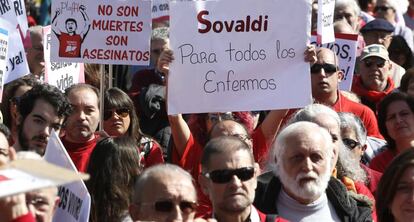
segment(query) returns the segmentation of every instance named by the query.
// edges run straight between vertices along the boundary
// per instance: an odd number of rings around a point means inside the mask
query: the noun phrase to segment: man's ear
[[[198,181],[202,190],[203,193],[208,196],[209,194],[208,189],[209,191],[208,187],[209,183],[210,182],[208,178],[202,174],[201,173],[198,177]]]
[[[345,76],[345,75],[342,70],[339,69],[337,72],[338,76],[338,82],[341,82]]]
[[[367,150],[367,145],[366,144],[361,147],[362,152],[365,152],[366,148]]]

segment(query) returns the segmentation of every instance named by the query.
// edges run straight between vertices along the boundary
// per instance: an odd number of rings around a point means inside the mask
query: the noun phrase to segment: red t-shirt
[[[65,137],[62,137],[61,140],[66,149],[74,164],[75,165],[79,172],[86,172],[87,170],[88,164],[92,151],[93,151],[100,136],[98,134],[94,134],[95,138],[87,142],[81,143],[73,143],[66,140]]]
[[[368,107],[362,104],[351,101],[340,93],[337,94],[339,94],[337,102],[331,107],[337,112],[347,112],[352,113],[360,118],[364,124],[365,127],[367,131],[367,135],[381,139],[384,137],[380,134],[376,117],[373,111]]]
[[[201,159],[203,150],[201,145],[195,141],[193,136],[191,133],[190,136],[182,156],[180,158],[176,149],[173,149],[172,162],[173,163],[178,165],[189,172],[195,180],[198,181],[198,178],[201,173]],[[266,143],[263,133],[259,127],[252,133],[253,145],[253,149],[254,157],[256,162],[263,161],[265,158],[269,147]],[[199,185],[197,181],[196,187],[198,195],[198,201],[199,203],[196,216],[198,217],[200,216],[204,217],[212,212],[212,207],[211,203],[209,199],[202,191]]]
[[[13,219],[11,222],[36,222],[36,221],[32,214],[30,212],[26,214],[17,218]]]
[[[82,40],[81,36],[77,34],[71,35],[62,32],[58,38],[59,40],[59,56],[62,57],[80,57],[81,53],[81,46]]]
[[[379,154],[371,160],[369,167],[370,168],[379,172],[383,173],[388,166],[391,162],[397,155],[395,152],[389,149],[386,149],[386,150]]]

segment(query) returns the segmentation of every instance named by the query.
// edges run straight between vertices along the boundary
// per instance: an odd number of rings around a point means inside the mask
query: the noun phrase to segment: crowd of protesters
[[[85,184],[91,196],[90,222],[163,221],[216,221],[220,222],[271,221],[414,221],[414,56],[414,0],[335,0],[334,32],[358,35],[358,49],[351,91],[343,91],[338,87],[344,75],[339,67],[337,53],[329,49],[309,45],[304,53],[304,61],[309,63],[310,84],[314,103],[299,109],[167,115],[166,89],[168,85],[169,65],[174,59],[174,53],[169,47],[169,21],[154,22],[150,43],[151,62],[149,67],[123,66],[121,70],[134,70],[129,83],[110,88],[100,88],[99,80],[107,75],[95,64],[85,64],[85,82],[72,85],[63,92],[53,86],[43,83],[44,66],[42,25],[50,23],[49,1],[34,2],[26,0],[26,7],[32,44],[25,49],[31,74],[6,84],[1,105],[2,123],[0,127],[0,165],[6,165],[17,158],[40,158],[44,154],[52,129],[58,133],[65,148],[78,171],[88,173],[90,178]],[[0,199],[0,221],[26,222],[39,221],[51,222],[59,201],[56,186]],[[316,31],[317,0],[312,2],[312,30]]]

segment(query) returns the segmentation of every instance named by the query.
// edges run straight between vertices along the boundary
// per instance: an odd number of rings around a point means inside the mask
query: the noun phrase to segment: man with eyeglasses
[[[384,19],[378,18],[366,24],[360,31],[363,36],[365,42],[367,46],[374,44],[378,44],[383,45],[387,50],[391,43],[393,34],[395,27],[391,23]],[[400,82],[402,77],[405,73],[405,69],[399,65],[390,60],[391,65],[392,63],[392,68],[390,72],[390,75],[393,80],[396,87],[399,87]],[[356,68],[358,68],[358,61]]]
[[[342,79],[344,74],[338,67],[338,59],[335,53],[329,49],[325,48],[316,49],[316,62],[311,67],[312,95],[316,102],[329,106],[337,112],[350,112],[360,117],[363,121],[369,136],[371,136],[382,139],[382,137],[379,131],[376,118],[374,112],[364,105],[352,101],[345,96],[343,94],[339,89],[339,84]]]
[[[366,166],[373,157],[374,155],[379,153],[381,149],[373,149],[371,145],[369,149],[367,149],[368,141],[366,131],[362,124],[361,120],[356,116],[350,113],[339,113],[339,115],[341,122],[340,126],[341,130],[341,134],[342,140],[344,144],[353,154],[350,158],[355,165],[359,164],[364,171],[366,175],[366,179],[365,183],[371,192],[374,196],[380,179],[382,175],[382,173],[371,169]],[[367,153],[364,152],[367,150]]]
[[[398,23],[396,22],[397,12],[398,3],[394,0],[377,0],[376,6],[374,9],[374,16],[377,18],[385,19],[395,27],[395,30],[393,31],[393,35],[397,36],[398,35],[403,37],[406,41],[412,52],[414,52],[413,39],[413,33],[411,29],[405,26],[405,24]]]
[[[240,222],[249,221],[253,222],[266,221],[285,221],[284,219],[276,217],[278,215],[266,215],[257,210],[252,204],[254,199],[257,182],[257,177],[260,173],[259,165],[254,160],[251,148],[242,140],[234,136],[223,136],[212,139],[208,142],[203,151],[202,160],[202,173],[199,177],[199,182],[204,192],[209,196],[213,206],[213,211],[212,215],[219,222]]]
[[[17,108],[18,108],[17,124],[18,132],[18,139],[13,146],[18,151],[22,150],[25,151],[34,151],[42,155],[44,154],[52,128],[58,133],[59,133],[66,119],[69,115],[71,111],[71,107],[65,95],[57,88],[47,84],[33,86],[35,87],[28,91],[20,98]]]
[[[331,136],[327,130],[313,123],[302,121],[291,124],[282,130],[277,137],[269,156],[270,164],[273,172],[260,177],[256,191],[255,206],[264,213],[276,213],[285,218],[291,221],[301,221],[306,218],[306,221],[372,221],[371,215],[372,211],[368,205],[360,205],[357,201],[350,197],[344,185],[336,179],[330,176],[334,166],[333,162],[333,149],[334,145]]]
[[[156,165],[146,169],[139,177],[135,184],[133,197],[129,208],[129,212],[133,221],[151,221],[164,222],[177,221],[190,222],[194,221],[197,202],[197,197],[196,192],[191,175],[180,167],[170,164],[166,164],[162,165]]]
[[[392,65],[390,62],[387,49],[382,45],[377,44],[373,44],[364,48],[362,53],[360,57],[359,66],[359,75],[354,76],[352,90],[355,93],[361,98],[361,102],[372,109],[376,113],[377,104],[387,95],[392,92],[395,88],[394,82],[390,76]]]

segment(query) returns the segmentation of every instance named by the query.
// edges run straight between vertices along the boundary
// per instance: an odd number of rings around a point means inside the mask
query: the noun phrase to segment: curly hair
[[[128,209],[133,192],[135,182],[142,170],[140,162],[140,157],[134,140],[131,137],[123,136],[115,138],[106,138],[98,142],[91,155],[87,171],[90,175],[90,179],[85,183],[91,195],[92,202],[91,207],[90,222],[120,221]]]
[[[11,128],[12,126],[12,116],[10,113],[11,102],[10,100],[14,98],[16,92],[20,87],[24,86],[28,86],[32,87],[36,85],[40,84],[36,78],[31,75],[27,75],[27,76],[20,78],[5,85],[5,87],[1,109],[4,119],[3,117],[3,122],[7,127]]]
[[[383,98],[383,99],[378,105],[378,125],[380,132],[383,136],[386,141],[387,141],[387,145],[389,149],[394,150],[396,149],[396,141],[389,135],[388,130],[386,126],[387,118],[388,106],[389,108],[390,104],[397,101],[401,101],[406,102],[412,112],[414,112],[414,98],[409,97],[406,93],[400,92],[395,92],[390,94]]]
[[[31,90],[27,91],[20,99],[17,105],[18,111],[21,116],[23,120],[31,113],[37,100],[41,99],[47,102],[54,108],[56,113],[59,118],[64,118],[64,122],[66,121],[66,117],[68,117],[72,110],[71,106],[66,96],[56,87],[51,85],[46,84],[40,85],[40,84],[34,86]]]

